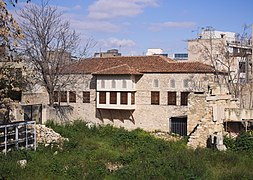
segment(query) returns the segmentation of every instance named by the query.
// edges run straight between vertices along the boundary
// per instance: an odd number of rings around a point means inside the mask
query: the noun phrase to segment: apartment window
[[[99,92],[99,104],[106,104],[106,92]]]
[[[83,94],[83,103],[90,103],[90,92],[88,91],[84,91]]]
[[[105,86],[105,80],[101,80],[101,88],[103,88],[104,90]]]
[[[127,82],[128,81],[124,80],[122,82],[122,88],[127,88]]]
[[[159,105],[159,101],[160,97],[159,99],[160,93],[157,91],[152,91],[151,94],[151,104],[154,105]]]
[[[135,92],[131,92],[131,104],[134,105],[135,103]]]
[[[188,98],[189,92],[181,92],[181,106],[187,106],[188,104]]]
[[[120,95],[121,95],[120,98],[121,96],[120,103],[125,105],[128,104],[128,93],[126,92],[121,92]]]
[[[170,86],[171,88],[175,88],[175,81],[176,80],[172,79],[170,81]]]
[[[245,62],[239,62],[239,72],[241,73],[245,73],[246,71],[246,69]]]
[[[183,82],[183,84],[184,88],[188,88],[189,86],[189,80],[187,79],[186,78]]]
[[[168,92],[168,105],[176,105],[176,92]]]
[[[110,92],[110,104],[117,104],[117,92]]]
[[[67,102],[67,91],[60,91],[60,102]]]
[[[54,91],[54,102],[58,102],[59,98],[59,92],[58,91]]]
[[[153,82],[153,87],[158,88],[159,86],[159,80],[158,79],[154,79]]]
[[[114,80],[112,80],[111,88],[116,88],[116,81]]]
[[[70,91],[69,94],[69,102],[72,103],[76,103],[76,92],[74,91]]]

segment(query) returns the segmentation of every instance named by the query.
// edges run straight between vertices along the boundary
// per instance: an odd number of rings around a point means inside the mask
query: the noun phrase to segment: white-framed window
[[[176,80],[172,79],[170,81],[170,86],[171,88],[175,88],[175,81]]]
[[[127,82],[128,81],[124,80],[122,82],[122,88],[127,88]]]
[[[104,90],[105,86],[105,80],[101,80],[101,88],[103,88]]]
[[[111,88],[116,88],[116,81],[114,80],[112,80],[111,84]]]
[[[135,82],[134,80],[130,81],[132,82],[132,88],[134,88]]]
[[[183,82],[183,84],[184,88],[188,88],[189,86],[189,80],[187,79],[186,78]]]
[[[159,80],[158,79],[154,79],[153,82],[153,87],[158,88],[159,86]]]

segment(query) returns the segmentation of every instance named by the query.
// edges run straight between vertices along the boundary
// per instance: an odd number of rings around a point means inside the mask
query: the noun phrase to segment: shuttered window
[[[187,106],[188,104],[188,98],[189,92],[181,92],[181,106]]]
[[[99,92],[99,104],[106,104],[106,92]]]
[[[168,105],[176,105],[176,92],[168,92]]]
[[[110,92],[110,104],[117,104],[117,92]]]
[[[83,103],[90,103],[90,92],[88,91],[84,91],[83,94]]]
[[[125,105],[128,104],[128,93],[126,92],[121,92],[120,95],[121,95],[121,99],[120,103]]]
[[[154,105],[159,105],[160,93],[157,91],[152,91],[151,94],[151,104]]]
[[[74,91],[70,91],[69,94],[69,102],[72,103],[76,103],[76,92]]]
[[[58,102],[59,98],[59,92],[58,91],[54,91],[54,102]]]
[[[67,102],[67,91],[60,91],[60,102]]]

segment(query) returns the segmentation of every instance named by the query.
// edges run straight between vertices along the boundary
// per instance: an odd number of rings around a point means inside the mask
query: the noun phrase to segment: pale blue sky
[[[50,4],[58,6],[63,12],[63,17],[71,22],[73,28],[82,33],[82,37],[93,37],[98,43],[92,53],[99,50],[105,51],[111,48],[119,48],[123,55],[141,55],[147,52],[147,48],[161,48],[167,53],[172,54],[176,52],[187,52],[187,45],[186,40],[195,38],[198,30],[202,27],[211,26],[217,30],[241,33],[244,24],[249,25],[253,23],[253,0],[163,0],[51,0]],[[40,0],[32,0],[32,3],[40,2]]]

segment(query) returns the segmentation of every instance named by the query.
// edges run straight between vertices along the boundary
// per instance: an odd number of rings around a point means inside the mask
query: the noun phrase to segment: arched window
[[[122,88],[127,88],[127,82],[128,81],[124,80],[122,82]]]
[[[105,80],[101,80],[101,88],[105,88]]]
[[[175,88],[175,81],[176,80],[172,79],[170,81],[170,86],[171,88]]]
[[[158,88],[159,86],[159,80],[158,79],[154,79],[153,82],[153,87]]]
[[[116,81],[114,80],[112,80],[111,88],[112,86],[112,88],[116,88]]]

